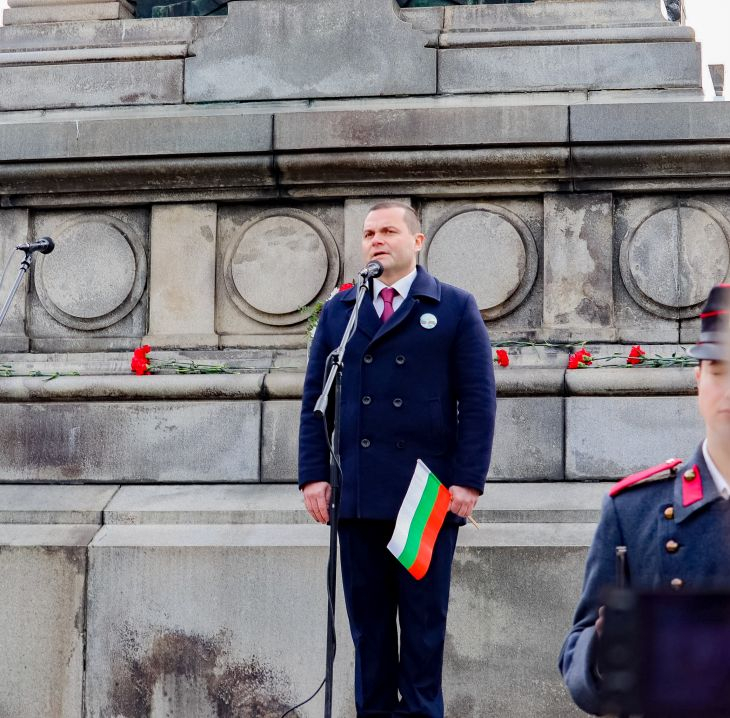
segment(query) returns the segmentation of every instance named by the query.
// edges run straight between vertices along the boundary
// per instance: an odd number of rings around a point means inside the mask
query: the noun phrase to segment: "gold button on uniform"
[[[670,539],[666,542],[665,546],[667,553],[676,553],[680,547],[678,542]]]
[[[696,473],[692,470],[687,470],[683,475],[684,479],[689,482],[690,481],[694,480],[696,477]]]
[[[674,518],[674,510],[673,506],[669,506],[664,509],[664,510],[663,514],[666,520],[671,520]]]
[[[681,589],[684,585],[684,581],[680,578],[673,578],[670,583],[672,588],[676,590],[677,590]]]

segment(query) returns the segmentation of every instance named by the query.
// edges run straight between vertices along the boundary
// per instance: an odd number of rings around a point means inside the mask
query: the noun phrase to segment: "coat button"
[[[688,470],[683,474],[683,478],[688,482],[692,481],[696,478],[696,474],[694,470]]]
[[[669,506],[664,509],[663,514],[666,520],[672,520],[674,517],[674,510],[673,506]]]
[[[394,407],[398,408],[402,407],[404,401],[400,398],[394,398],[392,403]]]
[[[395,360],[397,365],[403,365],[405,362],[405,356],[401,355],[397,355]]]
[[[679,543],[671,539],[666,542],[665,547],[667,552],[672,554],[677,552],[680,547]]]
[[[369,354],[365,354],[363,358],[364,363],[369,364],[373,363],[373,356]]]
[[[362,439],[360,443],[363,448],[369,448],[371,444],[371,443],[369,439]]]
[[[368,406],[366,405],[370,405],[372,401],[372,399],[371,397],[366,395],[362,397],[362,404]]]
[[[406,444],[407,443],[403,440],[397,440],[396,443],[396,448],[399,449],[404,449]]]
[[[680,578],[675,578],[671,580],[670,584],[673,589],[677,590],[681,589],[684,585],[684,581]]]

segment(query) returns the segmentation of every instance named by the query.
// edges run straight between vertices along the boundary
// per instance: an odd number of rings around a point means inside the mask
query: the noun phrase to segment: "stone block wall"
[[[397,15],[393,0],[263,0],[231,3],[228,17],[132,19],[126,2],[67,5],[41,0],[11,0],[0,39],[0,262],[19,244],[46,235],[55,240],[55,252],[37,259],[0,332],[0,362],[17,375],[0,379],[0,594],[5,649],[0,659],[0,717],[24,718],[275,717],[313,691],[323,676],[326,530],[310,523],[295,488],[298,415],[306,353],[306,311],[360,269],[360,231],[368,205],[392,197],[413,204],[424,225],[423,267],[473,293],[494,341],[586,342],[598,357],[641,343],[651,352],[671,354],[697,339],[699,309],[712,284],[730,278],[730,104],[702,102],[699,47],[690,28],[665,21],[655,0],[539,0],[533,3],[409,10]],[[457,551],[445,665],[448,716],[575,716],[554,665],[580,589],[584,560],[608,480],[692,449],[702,436],[691,369],[566,370],[566,353],[551,347],[510,349],[511,367],[497,370],[498,422],[490,484],[475,513],[483,529],[464,528]],[[230,363],[239,375],[130,377],[131,349],[150,342],[158,359]],[[351,717],[353,664],[340,598],[335,715]],[[298,712],[302,716],[321,715],[321,699]]]

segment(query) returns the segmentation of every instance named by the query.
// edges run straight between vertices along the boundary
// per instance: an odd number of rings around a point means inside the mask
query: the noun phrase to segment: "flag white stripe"
[[[430,472],[429,468],[418,458],[416,467],[408,489],[399,511],[394,532],[387,548],[394,556],[399,557],[405,549],[411,524],[425,489]]]

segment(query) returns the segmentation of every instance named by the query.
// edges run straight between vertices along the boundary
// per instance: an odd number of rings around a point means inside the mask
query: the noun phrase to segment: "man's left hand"
[[[475,506],[480,494],[477,490],[469,487],[451,486],[449,489],[452,498],[450,508],[451,512],[463,518],[468,518],[471,514]]]

